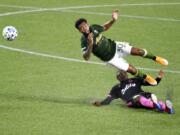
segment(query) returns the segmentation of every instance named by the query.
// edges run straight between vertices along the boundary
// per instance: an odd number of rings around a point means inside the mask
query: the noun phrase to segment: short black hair
[[[79,29],[79,25],[83,22],[87,23],[87,20],[83,18],[79,18],[77,21],[76,19],[75,26],[78,30]]]

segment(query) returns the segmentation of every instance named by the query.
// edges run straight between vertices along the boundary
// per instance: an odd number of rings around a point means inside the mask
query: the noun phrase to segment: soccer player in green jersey
[[[143,73],[139,70],[137,69],[133,66],[127,63],[127,61],[123,59],[124,56],[131,55],[140,56],[142,57],[151,59],[161,64],[162,65],[166,66],[168,65],[168,61],[162,57],[156,56],[150,53],[145,49],[141,49],[131,46],[128,42],[124,42],[114,41],[110,39],[109,39],[102,35],[102,32],[106,31],[115,23],[118,18],[118,12],[116,9],[112,14],[112,19],[104,24],[102,25],[93,24],[95,25],[89,25],[86,19],[82,18],[80,18],[75,22],[75,26],[79,31],[82,35],[81,40],[81,45],[83,54],[83,58],[88,61],[92,53],[103,61],[121,70],[126,71],[131,74],[136,76],[144,78],[149,84],[153,85],[157,85],[157,81],[149,75]]]

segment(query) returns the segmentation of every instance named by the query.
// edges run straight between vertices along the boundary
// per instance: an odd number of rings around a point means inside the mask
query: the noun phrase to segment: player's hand
[[[115,21],[118,19],[118,13],[119,11],[118,10],[114,10],[112,14],[112,20]]]
[[[87,41],[89,46],[93,46],[93,33],[92,32],[88,34]]]
[[[100,101],[92,101],[92,105],[93,105],[97,107],[101,106],[101,105]]]
[[[160,70],[158,74],[159,79],[160,78],[163,78],[164,74],[163,70]]]

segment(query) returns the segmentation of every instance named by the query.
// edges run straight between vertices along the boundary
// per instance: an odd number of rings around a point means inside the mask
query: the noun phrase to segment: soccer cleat
[[[158,103],[157,98],[154,94],[151,94],[151,99],[153,103],[155,108],[159,111],[163,111],[163,110],[162,106]]]
[[[173,108],[172,102],[170,100],[166,100],[166,109],[169,114],[174,114],[175,112]]]
[[[168,61],[165,59],[161,57],[157,56],[156,57],[155,61],[160,64],[164,66],[167,66],[168,65]]]
[[[145,81],[152,85],[157,85],[157,81],[152,77],[150,75],[146,75]]]

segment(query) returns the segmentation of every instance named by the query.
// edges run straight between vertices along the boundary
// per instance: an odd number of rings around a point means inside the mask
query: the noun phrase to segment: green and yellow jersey
[[[116,51],[116,43],[110,39],[107,38],[101,34],[104,30],[103,26],[97,25],[95,24],[90,26],[90,30],[93,34],[94,36],[93,35],[93,40],[94,42],[92,51],[94,55],[98,57],[99,58],[104,61],[108,61],[113,58],[114,55]],[[87,50],[88,46],[87,40],[87,36],[83,35],[82,34],[81,40],[81,44],[82,50],[83,52]]]

